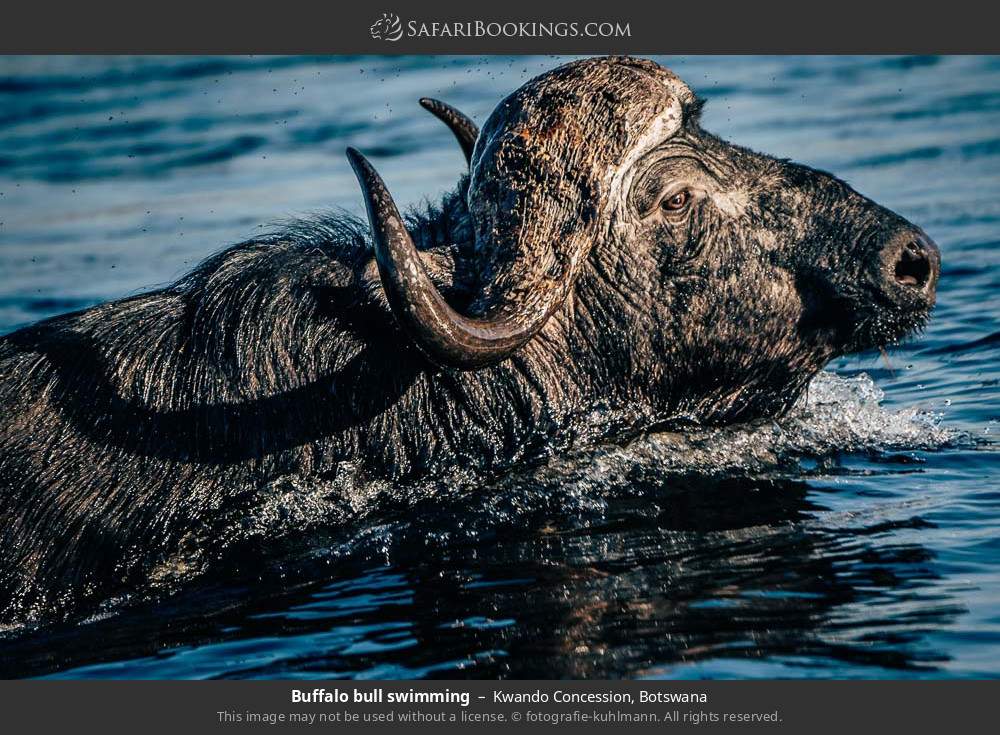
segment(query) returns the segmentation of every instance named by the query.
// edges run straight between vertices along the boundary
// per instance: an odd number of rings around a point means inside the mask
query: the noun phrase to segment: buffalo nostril
[[[894,276],[896,281],[903,285],[921,289],[930,281],[932,267],[929,256],[925,248],[917,240],[910,240],[904,244],[899,253],[894,266]]]

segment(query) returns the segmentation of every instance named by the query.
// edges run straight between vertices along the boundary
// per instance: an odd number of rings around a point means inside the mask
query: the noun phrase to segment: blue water
[[[373,499],[394,487],[353,488],[353,517],[332,523],[322,498],[279,493],[245,524],[245,543],[260,550],[254,564],[207,563],[77,621],[0,633],[0,675],[86,677],[990,677],[1000,676],[1000,456],[991,442],[1000,425],[1000,61],[992,57],[901,58],[813,57],[747,58],[660,58],[708,100],[704,126],[738,143],[836,172],[859,190],[922,226],[940,244],[944,259],[938,306],[928,330],[888,355],[866,354],[836,361],[788,416],[774,424],[595,448],[514,475],[470,493],[440,489],[409,495],[400,512],[386,513]],[[464,165],[451,134],[415,104],[420,95],[440,96],[482,122],[502,95],[560,60],[552,57],[364,58],[0,57],[0,331],[170,282],[205,256],[288,217],[339,206],[360,214],[362,201],[342,150],[352,144],[372,156],[400,203],[414,204],[450,189]]]

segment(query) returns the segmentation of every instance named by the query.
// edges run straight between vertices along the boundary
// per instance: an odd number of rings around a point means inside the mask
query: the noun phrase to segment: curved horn
[[[441,101],[426,97],[419,100],[420,105],[430,112],[447,125],[459,143],[468,163],[471,164],[473,150],[479,134],[478,126],[468,117],[455,108]]]
[[[575,61],[540,75],[511,94],[493,111],[477,141],[466,200],[473,237],[467,253],[481,282],[470,300],[473,318],[458,313],[445,301],[431,280],[392,199],[375,170],[355,149],[347,152],[364,192],[381,281],[394,317],[416,345],[435,364],[459,368],[483,367],[507,358],[536,335],[567,300],[596,243],[615,248],[627,247],[628,229],[618,215],[626,205],[629,178],[639,160],[682,128],[685,105],[693,104],[693,94],[674,74],[652,62],[628,57],[601,57]],[[476,127],[454,109],[429,99],[423,105],[448,124],[468,152]]]
[[[537,289],[534,297],[519,304],[513,312],[480,319],[463,316],[449,306],[430,279],[392,198],[379,175],[357,149],[347,148],[347,155],[362,188],[374,241],[375,255],[383,287],[396,320],[427,358],[439,366],[469,369],[495,364],[509,356],[533,337],[562,303],[565,295],[562,281],[550,281],[547,288]]]

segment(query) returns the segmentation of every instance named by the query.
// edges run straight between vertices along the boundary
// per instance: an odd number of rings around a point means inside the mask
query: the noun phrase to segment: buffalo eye
[[[691,197],[689,190],[682,190],[663,199],[660,205],[663,210],[672,212],[676,212],[684,209],[689,204]]]

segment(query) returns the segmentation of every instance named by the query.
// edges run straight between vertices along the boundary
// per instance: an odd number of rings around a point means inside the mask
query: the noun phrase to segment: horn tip
[[[357,171],[361,169],[367,168],[367,160],[359,150],[348,145],[345,152],[348,159],[352,167]]]
[[[373,187],[378,188],[382,186],[380,177],[373,166],[359,150],[353,147],[346,147],[346,155],[355,175],[365,188],[369,190]]]

